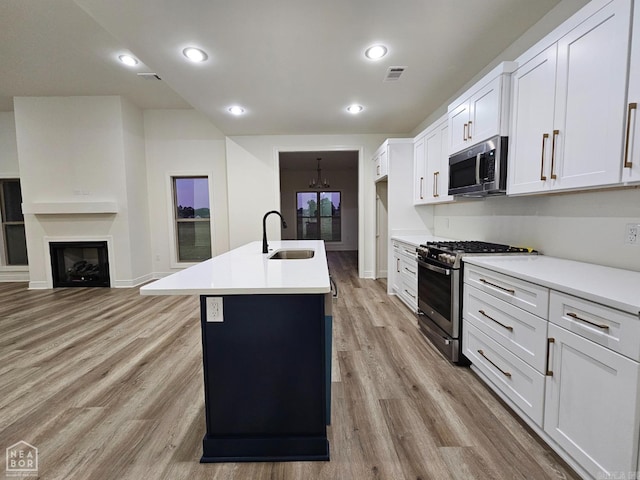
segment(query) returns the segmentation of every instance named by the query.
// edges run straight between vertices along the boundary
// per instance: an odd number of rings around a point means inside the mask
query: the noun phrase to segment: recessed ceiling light
[[[387,54],[387,48],[383,45],[373,45],[368,48],[365,52],[366,57],[372,60],[377,60],[383,57]]]
[[[364,107],[361,105],[355,104],[351,104],[353,105],[348,106],[346,110],[350,113],[353,114],[357,114],[363,111]]]
[[[229,112],[234,115],[242,115],[244,112],[245,114],[245,109],[243,107],[239,106],[232,106],[228,108],[228,110]]]
[[[118,57],[120,61],[124,64],[128,66],[134,66],[138,64],[139,63],[137,59],[132,56],[127,54],[123,54]]]
[[[206,60],[209,56],[204,51],[198,48],[192,47],[188,47],[183,50],[183,54],[190,60],[194,62],[202,62]]]

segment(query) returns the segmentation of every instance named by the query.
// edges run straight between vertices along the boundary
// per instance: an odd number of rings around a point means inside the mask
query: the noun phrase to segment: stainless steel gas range
[[[418,323],[422,332],[447,358],[456,363],[466,363],[466,359],[461,355],[462,301],[462,258],[467,255],[536,254],[528,249],[499,244],[475,241],[447,241],[443,242],[428,242],[417,247],[418,279]]]

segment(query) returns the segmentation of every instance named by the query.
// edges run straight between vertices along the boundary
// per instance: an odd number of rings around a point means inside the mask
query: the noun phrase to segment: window
[[[174,206],[174,212],[177,262],[198,262],[211,258],[211,238],[208,177],[172,177]]]
[[[21,208],[22,200],[20,182],[16,179],[7,179],[5,180],[0,180],[0,199],[2,226],[2,230],[5,256],[4,261],[6,265],[28,265],[24,219]]]
[[[328,242],[341,242],[341,192],[307,192],[297,192],[297,239],[303,239],[307,240],[312,239],[324,240]]]

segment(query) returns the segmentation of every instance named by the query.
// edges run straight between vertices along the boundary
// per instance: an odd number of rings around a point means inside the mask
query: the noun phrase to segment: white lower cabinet
[[[477,328],[473,323],[467,322],[464,328],[463,341],[465,354],[475,367],[483,373],[493,384],[497,388],[538,425],[542,425],[543,413],[544,376]]]
[[[554,340],[550,345],[550,370],[546,380],[544,431],[565,451],[595,478],[632,478],[630,474],[635,474],[638,465],[639,409],[638,383],[640,371],[638,362],[634,361],[560,327],[549,324],[549,338]]]
[[[390,279],[393,293],[397,295],[413,312],[417,312],[417,270],[416,247],[410,244],[396,240],[392,240],[393,258],[393,264],[390,269]]]
[[[550,446],[586,479],[640,479],[638,462],[640,442],[640,317],[557,290],[563,285],[555,285],[553,289],[475,265],[465,264],[463,307],[463,352],[472,363],[473,370],[546,440]]]

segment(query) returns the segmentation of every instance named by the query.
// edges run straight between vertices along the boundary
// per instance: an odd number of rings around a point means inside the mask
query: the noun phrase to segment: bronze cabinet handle
[[[497,320],[493,318],[487,314],[482,310],[478,310],[479,313],[485,317],[491,320],[502,327],[509,331],[513,331],[513,327],[511,326],[506,325]]]
[[[471,119],[468,123],[468,127],[467,132],[468,139],[472,139],[471,130],[472,123]]]
[[[397,273],[401,272],[400,271],[400,260],[398,257],[397,262]]]
[[[409,296],[415,300],[416,298],[416,296],[412,294],[412,293],[405,289],[404,290]]]
[[[467,141],[468,131],[468,123],[465,123],[463,127],[463,141]]]
[[[559,130],[554,130],[553,132],[552,143],[551,164],[551,179],[555,179],[558,177],[555,173],[555,157],[556,143],[556,139],[559,134]]]
[[[433,196],[435,197],[439,197],[438,188],[438,181],[439,171],[435,172],[434,173],[434,192]]]
[[[499,285],[492,283],[482,278],[480,278],[479,281],[486,284],[494,287],[507,292],[511,294],[515,294],[515,290],[511,289],[508,289]]]
[[[588,324],[594,326],[603,330],[609,330],[609,325],[603,324],[599,324],[583,318],[579,317],[576,313],[570,312],[565,315]]]
[[[550,355],[551,343],[555,343],[555,339],[551,337],[547,339],[547,352],[545,368],[545,375],[548,376],[553,376],[553,371],[549,370],[550,358],[549,360]]]
[[[484,354],[483,350],[479,349],[476,351],[486,360],[493,366],[498,370],[505,376],[509,378],[513,375],[509,372],[505,371],[502,369],[491,360]]]
[[[420,199],[423,199],[424,197],[423,191],[424,177],[420,177]]]
[[[632,168],[632,163],[629,159],[629,146],[631,134],[632,134],[631,129],[631,121],[632,111],[637,109],[637,103],[629,103],[628,106],[627,124],[626,133],[625,148],[624,161],[623,168]]]
[[[549,137],[549,133],[545,133],[543,134],[542,145],[541,166],[540,176],[540,180],[546,182],[547,178],[544,174],[544,167],[545,151],[545,147],[546,141]]]

